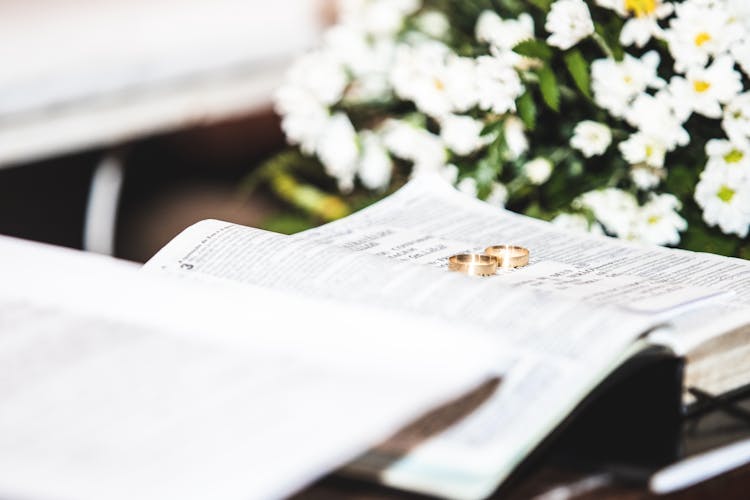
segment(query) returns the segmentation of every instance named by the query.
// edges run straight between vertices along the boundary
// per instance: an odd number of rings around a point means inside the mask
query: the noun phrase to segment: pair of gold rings
[[[487,247],[484,254],[462,254],[454,255],[449,258],[449,270],[475,276],[490,276],[495,274],[497,268],[516,268],[526,266],[529,262],[530,251],[527,248],[513,245],[494,245],[496,246]]]

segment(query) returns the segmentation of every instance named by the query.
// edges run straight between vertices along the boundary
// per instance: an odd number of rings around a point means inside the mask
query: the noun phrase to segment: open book
[[[750,381],[750,366],[739,364],[721,370],[722,361],[734,355],[747,331],[743,329],[750,321],[750,263],[735,259],[639,245],[598,236],[565,232],[546,223],[507,212],[460,194],[436,177],[420,177],[387,199],[345,219],[290,237],[217,221],[204,221],[182,232],[145,266],[145,272],[165,272],[206,282],[227,281],[265,287],[353,306],[362,304],[439,319],[446,325],[487,332],[502,348],[494,366],[502,380],[497,388],[470,402],[471,411],[461,419],[435,423],[436,417],[373,450],[348,466],[350,472],[370,476],[392,486],[446,497],[472,499],[487,496],[616,369],[637,354],[661,345],[689,358],[686,383],[717,392]],[[531,249],[531,266],[476,279],[446,271],[448,256],[506,242]],[[725,348],[721,352],[707,347],[719,343]],[[413,332],[403,331],[404,341]]]
[[[264,499],[285,496],[397,431],[405,423],[493,378],[494,343],[478,334],[456,332],[437,322],[364,306],[348,306],[252,287],[214,286],[141,273],[135,265],[93,255],[0,237],[0,498],[67,499]]]

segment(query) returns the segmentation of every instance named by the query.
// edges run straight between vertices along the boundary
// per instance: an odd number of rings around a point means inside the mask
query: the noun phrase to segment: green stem
[[[344,217],[350,213],[350,209],[344,200],[337,196],[322,191],[314,186],[300,183],[290,174],[282,171],[277,171],[272,174],[269,180],[269,184],[274,193],[282,199],[306,213],[311,214],[325,221],[332,221]]]
[[[604,38],[598,33],[594,32],[591,36],[605,55],[610,58],[615,59],[614,53]]]

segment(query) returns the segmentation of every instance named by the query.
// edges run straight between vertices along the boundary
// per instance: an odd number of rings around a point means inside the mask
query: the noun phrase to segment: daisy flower
[[[750,93],[747,92],[736,96],[725,106],[722,122],[722,127],[730,139],[736,142],[744,141],[750,138]]]
[[[549,178],[553,169],[552,163],[547,158],[539,157],[525,163],[522,168],[524,174],[532,184],[537,185],[544,184]]]
[[[742,238],[747,236],[750,225],[750,183],[744,180],[733,179],[725,169],[708,168],[703,172],[695,190],[695,200],[702,209],[704,221],[711,226],[717,226],[726,234],[735,234]]]
[[[662,90],[654,96],[645,93],[638,96],[628,110],[625,118],[629,124],[637,128],[641,132],[659,142],[668,151],[672,151],[678,146],[683,146],[689,143],[690,136],[683,126],[683,119],[677,116],[674,109],[674,98],[667,90]]]
[[[491,138],[480,136],[485,123],[469,116],[457,115],[446,115],[440,122],[440,136],[447,147],[458,155],[465,156],[474,152],[485,145]]]
[[[609,58],[595,60],[591,65],[592,89],[596,104],[607,110],[615,117],[622,117],[633,99],[644,92],[649,88],[659,89],[666,84],[656,73],[661,59],[656,51],[651,51],[638,58],[626,54],[623,60],[619,62]]]
[[[728,103],[742,91],[741,75],[734,68],[734,61],[727,55],[716,58],[708,68],[690,68],[687,72],[685,77],[676,76],[671,79],[669,86],[676,105],[677,113],[686,119],[693,111],[711,118],[720,118],[722,114],[721,104]]]
[[[566,50],[574,46],[581,40],[590,36],[594,33],[594,25],[588,8],[586,4],[583,0],[557,0],[552,4],[545,23],[545,28],[550,34],[546,41],[551,45]]]
[[[671,194],[652,194],[651,198],[639,209],[637,215],[634,219],[631,231],[630,239],[644,243],[659,245],[677,245],[680,240],[680,232],[687,230],[687,222],[679,215],[678,211],[681,207],[679,200]]]
[[[660,141],[641,132],[637,132],[630,135],[628,139],[620,143],[618,147],[626,161],[633,165],[642,164],[655,168],[662,168],[664,164],[666,149]]]
[[[636,199],[631,193],[615,188],[608,188],[600,190],[590,191],[580,196],[573,206],[590,209],[597,220],[607,232],[621,238],[626,238],[630,236],[633,222],[638,213],[639,207]]]
[[[594,156],[602,155],[610,145],[612,140],[612,134],[610,128],[604,124],[588,120],[585,120],[578,123],[574,130],[574,134],[570,141],[572,147],[582,152],[587,159]]]
[[[739,40],[743,31],[739,23],[732,23],[729,13],[722,5],[707,5],[700,2],[691,0],[676,5],[675,10],[676,15],[670,22],[669,28],[664,32],[664,37],[668,44],[669,50],[675,61],[675,71],[682,72],[691,67],[701,67],[706,65],[710,57],[715,57],[727,52],[734,42]]]

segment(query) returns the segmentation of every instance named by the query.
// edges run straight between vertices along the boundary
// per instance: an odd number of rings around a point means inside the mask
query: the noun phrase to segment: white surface
[[[91,97],[101,94],[224,68],[265,63],[297,53],[313,42],[315,31],[315,3],[308,0],[278,0],[271,3],[261,0],[4,0],[0,6],[0,61],[4,62],[0,78],[0,116]]]
[[[83,239],[83,249],[107,255],[114,255],[116,221],[121,189],[124,175],[122,162],[116,154],[110,154],[103,159],[94,172],[90,188],[85,220]]]
[[[496,355],[491,345],[465,331],[454,332],[436,323],[364,308],[310,300],[252,287],[235,288],[193,284],[139,273],[136,266],[101,257],[2,238],[0,242],[0,432],[0,497],[46,499],[241,499],[282,497],[364,450],[434,404],[440,403],[484,379]]]
[[[653,475],[649,482],[650,490],[656,494],[668,494],[691,486],[719,475],[746,464],[750,462],[750,439],[748,439],[694,456],[662,469]]]
[[[87,148],[113,144],[146,134],[243,114],[268,104],[271,93],[288,62],[315,42],[318,32],[317,2],[307,0],[280,0],[270,3],[259,0],[5,0],[0,5],[0,166]]]

